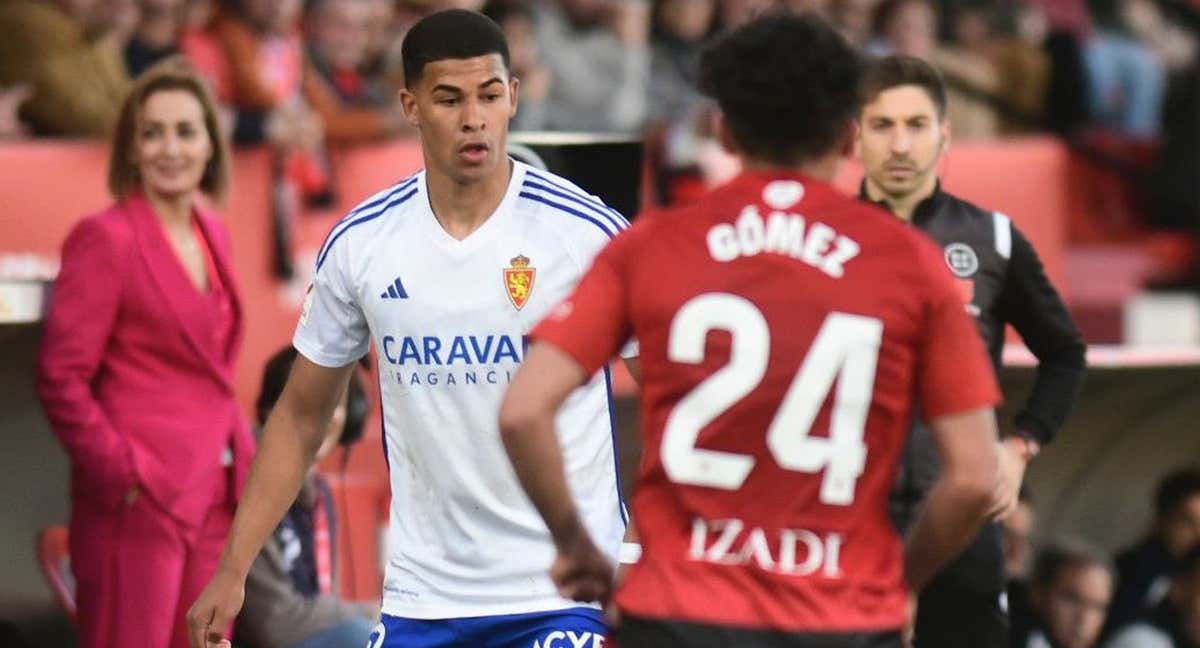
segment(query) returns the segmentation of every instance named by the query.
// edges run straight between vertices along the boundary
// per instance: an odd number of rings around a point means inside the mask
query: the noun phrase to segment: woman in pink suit
[[[116,204],[79,222],[65,241],[39,358],[38,391],[54,431],[70,455],[72,467],[71,565],[76,578],[79,630],[83,648],[187,647],[184,614],[214,571],[253,452],[253,439],[234,396],[234,365],[242,334],[242,311],[231,265],[229,236],[222,222],[199,204],[201,192],[219,200],[228,182],[229,150],[221,138],[214,106],[199,78],[181,60],[170,60],[147,71],[138,81],[123,108],[113,143],[108,182]]]

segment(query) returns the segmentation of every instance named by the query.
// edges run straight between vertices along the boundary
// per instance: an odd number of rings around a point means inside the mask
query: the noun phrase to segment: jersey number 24
[[[775,461],[783,468],[810,474],[825,470],[819,498],[825,504],[846,505],[853,503],[856,481],[864,470],[867,448],[862,438],[872,397],[883,326],[879,319],[834,312],[827,316],[767,431],[767,444]],[[677,363],[700,364],[704,358],[707,332],[720,329],[731,333],[730,361],[687,394],[669,414],[660,452],[667,476],[677,483],[733,490],[740,488],[756,463],[753,456],[695,447],[701,430],[761,384],[770,356],[770,331],[765,317],[753,303],[737,295],[714,293],[694,297],[679,310],[672,321],[668,346],[668,358]],[[828,437],[814,437],[810,434],[816,417],[838,378]]]

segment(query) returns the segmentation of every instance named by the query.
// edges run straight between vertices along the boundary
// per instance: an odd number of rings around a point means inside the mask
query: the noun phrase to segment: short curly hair
[[[701,88],[720,106],[735,142],[748,157],[788,166],[822,156],[837,145],[846,124],[854,120],[859,106],[858,87],[865,67],[861,57],[834,28],[815,15],[769,12],[718,39],[703,52],[700,63]]]

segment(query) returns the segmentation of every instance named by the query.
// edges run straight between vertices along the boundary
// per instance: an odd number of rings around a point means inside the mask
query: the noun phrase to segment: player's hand
[[[615,576],[614,569],[607,556],[603,554],[585,534],[578,541],[564,547],[560,547],[559,554],[551,569],[551,577],[562,597],[578,601],[607,603],[611,595]]]
[[[231,570],[219,567],[213,578],[187,613],[187,619],[189,630],[189,638],[192,648],[231,648],[231,643],[224,635],[232,624],[244,602],[244,578]]]
[[[999,445],[999,469],[1000,474],[989,515],[989,519],[995,521],[1003,520],[1013,513],[1017,507],[1020,489],[1027,464],[1025,456],[1011,443],[1007,441],[1001,441]]]

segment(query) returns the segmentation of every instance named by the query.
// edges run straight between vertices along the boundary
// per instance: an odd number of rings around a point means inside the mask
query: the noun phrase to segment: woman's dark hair
[[[858,89],[864,65],[858,54],[835,29],[816,16],[773,12],[759,17],[720,38],[707,48],[701,56],[700,75],[702,89],[719,104],[736,144],[747,156],[776,164],[794,165],[825,154],[838,144],[858,110]]]

